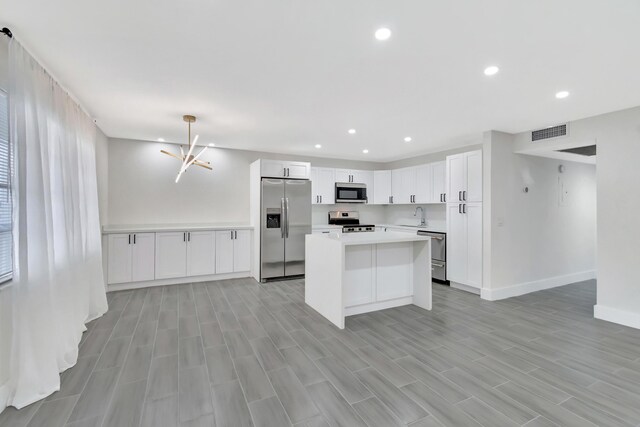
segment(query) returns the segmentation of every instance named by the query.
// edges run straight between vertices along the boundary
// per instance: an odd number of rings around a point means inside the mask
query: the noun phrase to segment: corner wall
[[[501,299],[588,279],[595,278],[596,260],[596,171],[594,165],[563,161],[514,153],[514,135],[492,131],[485,136],[485,189],[489,189],[484,198],[484,257],[485,270],[482,297],[491,300]],[[558,173],[559,164],[564,164],[565,173]]]

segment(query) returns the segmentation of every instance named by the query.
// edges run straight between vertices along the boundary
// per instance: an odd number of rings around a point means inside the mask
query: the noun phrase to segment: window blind
[[[0,283],[10,280],[12,276],[13,265],[12,254],[12,208],[11,185],[10,179],[11,175],[12,154],[10,149],[9,140],[9,122],[8,99],[6,92],[0,90]]]

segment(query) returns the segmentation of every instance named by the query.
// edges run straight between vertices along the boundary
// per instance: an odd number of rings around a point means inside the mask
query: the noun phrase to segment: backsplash
[[[379,205],[357,204],[339,204],[335,205],[312,205],[312,223],[315,225],[323,225],[328,223],[328,211],[337,210],[358,211],[360,214],[360,223],[365,224],[416,225],[420,223],[420,212],[417,216],[413,216],[417,206],[422,206],[425,210],[425,214],[428,226],[429,225],[441,228],[446,228],[446,209],[445,205],[436,205],[432,204],[418,205]]]

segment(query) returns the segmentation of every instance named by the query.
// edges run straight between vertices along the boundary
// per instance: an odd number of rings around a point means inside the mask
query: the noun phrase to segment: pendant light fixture
[[[207,162],[199,160],[200,156],[205,152],[208,147],[206,146],[196,155],[192,154],[198,139],[200,135],[196,135],[192,142],[191,137],[191,124],[196,121],[196,117],[192,115],[184,115],[183,120],[188,123],[188,150],[186,156],[182,145],[180,145],[180,155],[173,154],[165,150],[159,150],[163,153],[178,159],[182,162],[180,169],[175,181],[177,183],[184,172],[192,165],[199,166],[209,170],[213,169],[209,166],[211,162]]]

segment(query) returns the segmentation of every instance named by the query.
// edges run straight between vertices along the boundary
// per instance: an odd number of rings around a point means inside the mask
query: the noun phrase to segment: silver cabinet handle
[[[128,244],[131,244],[131,234],[129,234],[128,237]]]
[[[235,230],[234,233],[234,239],[238,240],[237,239],[237,230]]]
[[[281,222],[280,220],[281,237],[284,238],[285,236],[285,219],[286,215],[285,208],[285,203],[284,198],[281,198]]]
[[[133,244],[136,244],[136,234],[134,234],[133,237]]]
[[[285,236],[287,239],[289,236],[289,203],[288,198],[285,198],[286,220],[285,218],[286,223],[286,227]]]
[[[432,266],[435,267],[439,268],[443,268],[445,266],[442,264],[432,263]]]
[[[319,197],[320,196],[316,195],[316,203],[319,203]]]
[[[321,194],[320,199],[320,203],[322,203],[322,199],[323,197]]]
[[[183,232],[183,242],[186,242],[186,232]]]
[[[463,205],[459,204],[459,213],[461,214],[462,213],[461,208],[461,206]]]
[[[393,205],[394,201],[394,196],[391,196],[391,202]]]
[[[466,198],[466,193],[467,193],[465,189],[463,192],[463,201],[464,201],[468,200]]]
[[[462,194],[461,196],[462,192],[460,190],[459,192],[459,201],[463,200],[462,199]]]
[[[463,209],[463,213],[465,214],[467,213],[466,210],[466,204],[464,204],[462,205]]]
[[[447,194],[445,193],[444,192],[443,197],[445,204],[447,200],[446,201]]]

